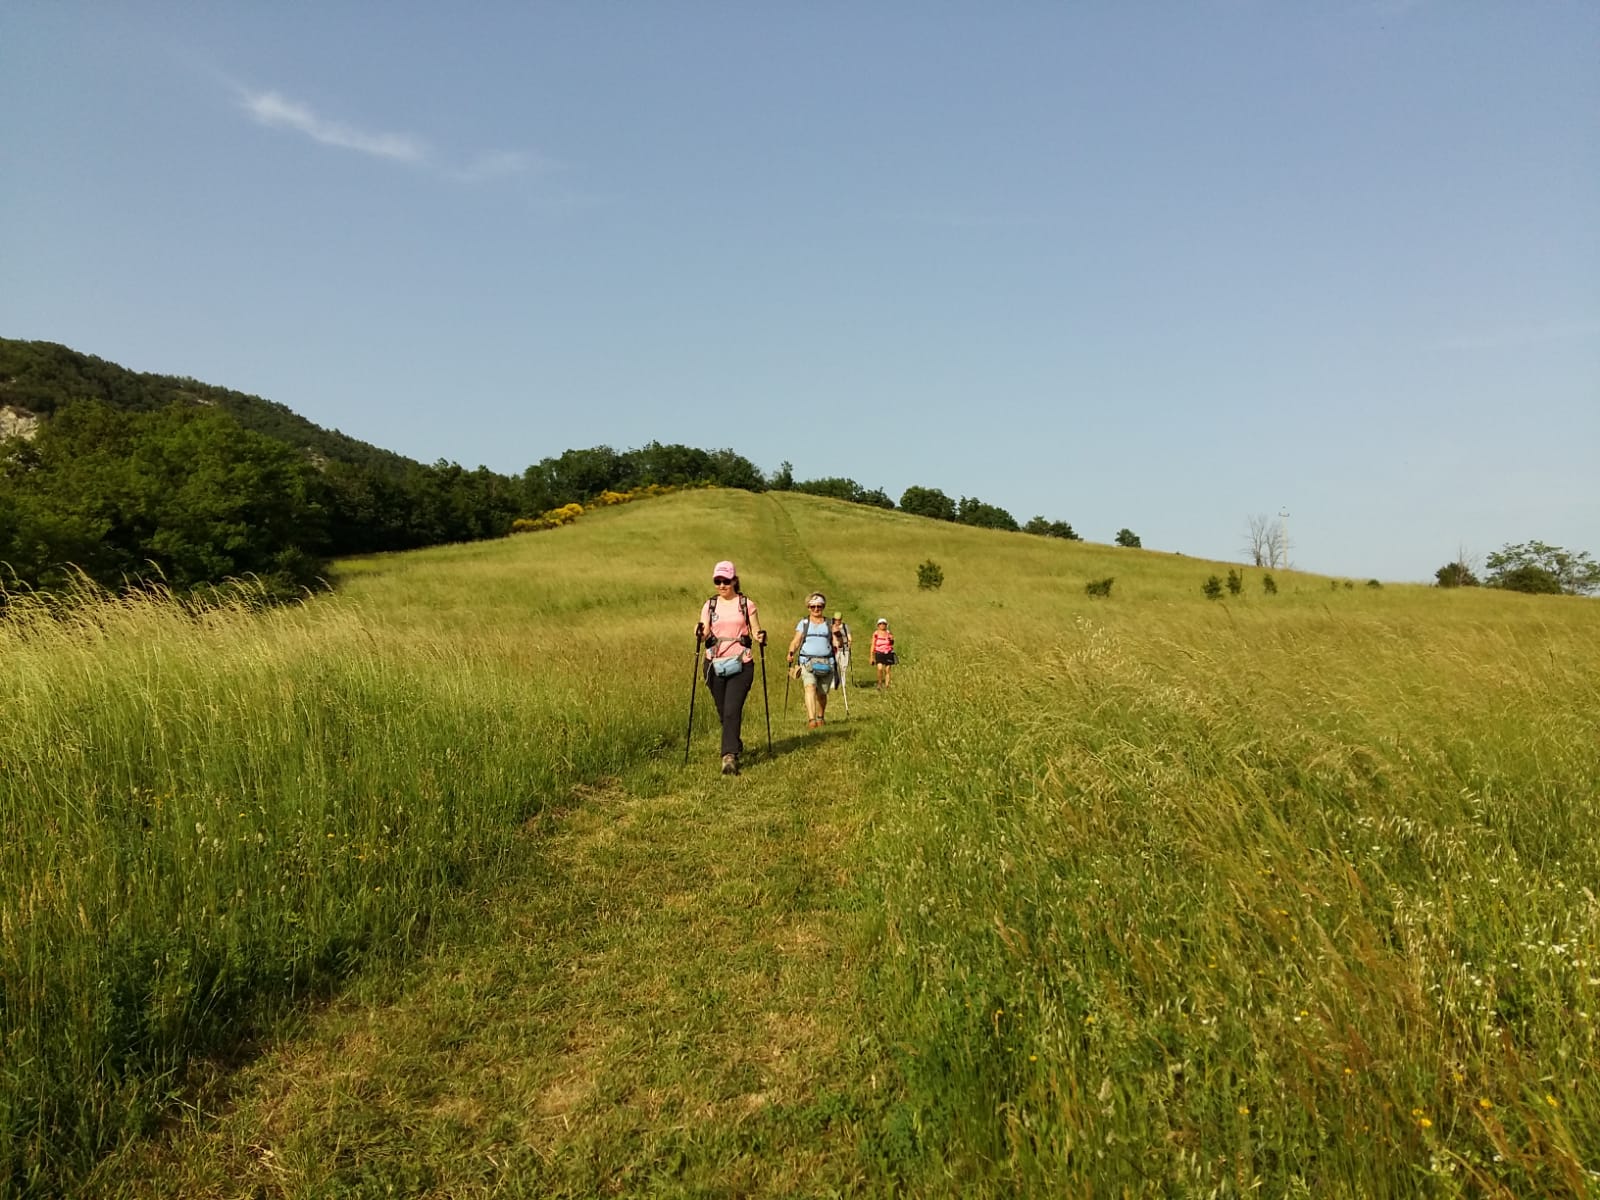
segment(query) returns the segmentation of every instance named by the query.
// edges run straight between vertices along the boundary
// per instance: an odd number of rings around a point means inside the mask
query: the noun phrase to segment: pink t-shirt
[[[702,607],[699,624],[719,639],[715,653],[708,648],[703,654],[708,662],[714,657],[731,657],[738,653],[746,664],[753,661],[753,651],[740,645],[739,638],[748,633],[753,635],[752,622],[745,619],[743,609],[758,623],[759,616],[756,604],[746,597],[736,595],[728,601],[717,600],[714,620],[710,615],[711,601],[707,601]]]

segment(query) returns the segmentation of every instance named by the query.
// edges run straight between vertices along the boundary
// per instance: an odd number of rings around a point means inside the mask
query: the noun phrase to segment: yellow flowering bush
[[[584,513],[585,507],[575,502],[549,510],[536,517],[518,517],[511,523],[511,533],[534,532],[557,528],[571,523]],[[664,485],[651,483],[625,492],[605,490],[589,504],[590,508],[607,507],[668,494],[683,489],[675,485]]]

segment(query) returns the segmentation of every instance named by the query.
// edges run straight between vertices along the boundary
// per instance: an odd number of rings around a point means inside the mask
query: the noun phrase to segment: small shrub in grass
[[[1269,595],[1274,595],[1278,593],[1278,588],[1274,578],[1270,573],[1263,575],[1262,580],[1263,591]]]
[[[1226,584],[1228,592],[1234,596],[1240,595],[1243,589],[1243,577],[1241,572],[1236,569],[1230,569],[1227,576]]]
[[[1110,597],[1114,580],[1113,576],[1105,579],[1087,582],[1085,586],[1085,593],[1091,597]]]
[[[1221,579],[1213,574],[1207,578],[1201,588],[1208,599],[1213,600],[1220,599],[1223,591],[1223,585]]]
[[[944,579],[943,572],[939,565],[930,559],[921,564],[917,569],[918,587],[925,590],[941,588]]]
[[[1380,581],[1376,579],[1369,579],[1366,586],[1371,589],[1378,589],[1382,587],[1382,585]]]

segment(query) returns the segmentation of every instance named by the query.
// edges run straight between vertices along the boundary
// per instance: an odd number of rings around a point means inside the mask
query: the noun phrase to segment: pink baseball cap
[[[734,563],[728,560],[724,560],[717,563],[713,570],[713,578],[723,578],[732,579],[737,578],[737,572]]]

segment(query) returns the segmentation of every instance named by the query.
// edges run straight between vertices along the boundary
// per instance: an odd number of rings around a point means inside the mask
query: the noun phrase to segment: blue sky
[[[1294,565],[1331,574],[1422,581],[1455,555],[1535,538],[1600,555],[1600,4],[1578,2],[1195,0],[1191,3],[684,3],[104,5],[18,0],[0,11],[0,335],[56,341],[137,369],[190,376],[276,399],[321,424],[414,457],[515,472],[564,448],[666,441],[737,449],[769,472],[788,459],[801,478],[843,474],[896,496],[913,483],[1068,522],[1098,542],[1129,526],[1152,548],[1236,560],[1250,515],[1288,512]]]

